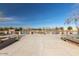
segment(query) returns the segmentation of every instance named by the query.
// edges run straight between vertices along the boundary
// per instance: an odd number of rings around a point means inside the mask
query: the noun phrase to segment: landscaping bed
[[[77,43],[78,45],[79,43],[79,35],[65,35],[60,38],[65,41],[66,41],[66,40]]]
[[[12,38],[8,38],[8,39],[1,42],[0,45],[0,50],[4,48],[17,41],[16,38],[16,37]]]
[[[12,36],[14,37],[2,38],[4,39],[1,38],[0,46],[0,50],[12,44],[17,41],[19,41],[19,39],[23,36]]]

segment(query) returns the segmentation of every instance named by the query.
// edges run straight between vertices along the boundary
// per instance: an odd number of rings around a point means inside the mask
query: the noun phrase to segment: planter
[[[8,46],[17,41],[16,38],[16,37],[12,38],[9,38],[1,43],[0,44],[0,50]]]

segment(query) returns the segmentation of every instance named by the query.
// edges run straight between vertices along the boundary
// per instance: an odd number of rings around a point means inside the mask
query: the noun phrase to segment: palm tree
[[[73,29],[70,25],[67,29],[69,30],[67,31],[71,33],[69,34],[72,34],[71,30],[73,30]]]

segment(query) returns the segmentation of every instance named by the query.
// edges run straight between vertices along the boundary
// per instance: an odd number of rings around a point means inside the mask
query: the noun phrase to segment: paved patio
[[[0,51],[0,55],[4,55],[15,56],[71,56],[75,55],[73,56],[78,55],[79,57],[79,46],[75,44],[70,42],[66,42],[60,39],[60,35],[46,34],[47,35],[41,34],[42,35],[38,34],[32,34],[34,35],[29,34],[31,35],[26,35],[21,38],[20,41],[17,42],[1,50]]]

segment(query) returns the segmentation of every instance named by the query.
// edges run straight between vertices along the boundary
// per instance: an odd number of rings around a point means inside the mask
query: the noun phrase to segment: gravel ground
[[[9,46],[1,50],[0,51],[0,55],[2,56],[6,55],[4,56],[79,56],[79,46],[78,45],[71,42],[66,41],[66,42],[60,39],[60,35],[49,34],[43,35],[45,34],[32,34],[34,35],[28,34],[30,35],[26,35],[21,38],[20,41],[16,42]]]

